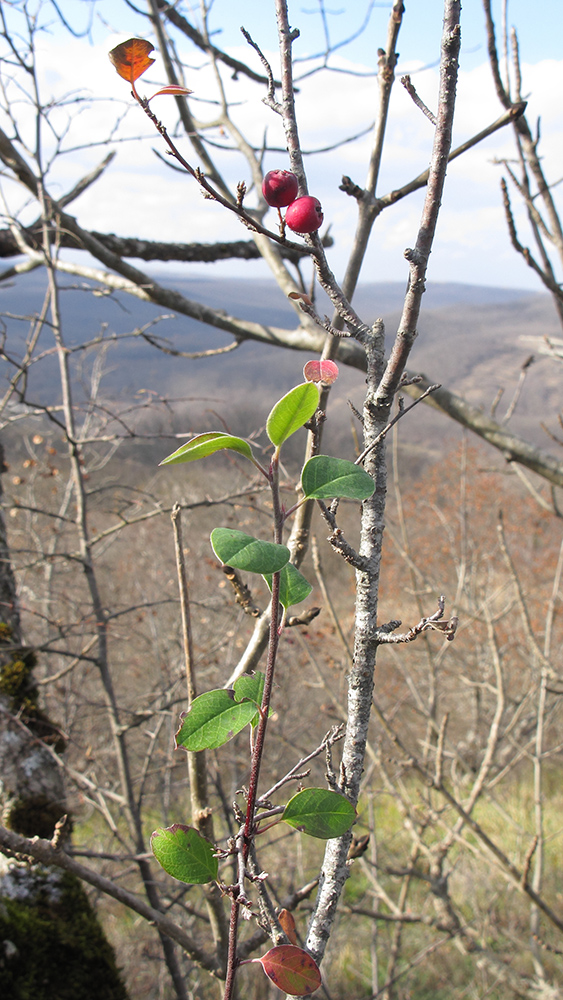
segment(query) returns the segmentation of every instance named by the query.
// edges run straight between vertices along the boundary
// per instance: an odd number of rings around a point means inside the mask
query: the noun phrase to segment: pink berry
[[[293,201],[287,209],[285,219],[287,225],[291,230],[300,234],[304,234],[311,233],[319,229],[323,221],[323,214],[321,204],[317,198],[310,196],[303,196]]]
[[[296,198],[298,191],[298,181],[296,175],[290,171],[284,170],[272,170],[267,173],[262,184],[262,192],[267,203],[272,207],[284,207],[289,205]]]

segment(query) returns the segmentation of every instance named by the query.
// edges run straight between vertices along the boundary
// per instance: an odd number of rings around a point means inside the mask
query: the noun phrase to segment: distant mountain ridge
[[[487,410],[501,387],[508,402],[528,353],[519,340],[520,335],[561,336],[561,330],[549,296],[524,290],[429,282],[423,301],[419,331],[409,366]],[[225,355],[198,361],[159,353],[139,336],[110,344],[107,351],[104,391],[108,397],[131,397],[140,389],[176,397],[194,396],[202,400],[239,400],[257,407],[262,390],[270,398],[272,388],[281,393],[299,380],[306,355],[250,342]],[[97,336],[102,328],[119,336],[152,322],[150,334],[164,339],[166,346],[189,353],[231,344],[231,337],[181,315],[155,322],[166,311],[124,294],[95,296],[87,283],[61,275],[61,285],[68,290],[60,298],[67,342],[76,345]],[[296,312],[272,281],[265,279],[216,279],[204,276],[180,277],[172,274],[165,280],[159,273],[158,280],[191,298],[239,316],[269,325],[294,328]],[[562,406],[563,367],[541,357],[530,370],[523,395],[511,427],[547,444],[539,423],[553,419]],[[398,324],[405,289],[404,282],[360,284],[353,302],[358,312],[368,323],[380,316],[385,320],[389,344]],[[9,286],[0,284],[0,314],[31,316],[40,309],[46,280],[40,271],[22,275]],[[407,434],[414,442],[452,432],[451,422],[438,417],[440,430],[429,430],[430,413],[421,414],[410,424]],[[361,372],[344,371],[337,395],[344,407],[348,394],[360,406],[364,380]],[[31,372],[31,386],[38,398],[52,392],[55,358]],[[28,323],[7,317],[7,340],[12,353],[24,343]],[[320,313],[333,311],[329,301],[319,303]],[[43,345],[50,346],[46,332]]]

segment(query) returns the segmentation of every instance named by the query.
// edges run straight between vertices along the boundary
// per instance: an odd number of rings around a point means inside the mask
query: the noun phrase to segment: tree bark
[[[127,994],[116,965],[114,953],[78,880],[57,867],[31,865],[0,856],[0,980],[0,996],[19,998],[33,994],[37,1000],[50,1000],[60,994],[61,982],[72,989],[75,1000],[87,1000],[96,994],[109,1000],[127,1000]],[[67,812],[65,788],[55,749],[44,741],[60,746],[56,729],[39,708],[32,672],[35,661],[33,651],[23,646],[15,577],[12,568],[3,510],[0,504],[0,812],[2,824],[22,836],[52,838],[56,825]],[[59,829],[63,840],[70,836],[71,825],[69,821]],[[0,443],[0,472],[5,471],[2,447]]]

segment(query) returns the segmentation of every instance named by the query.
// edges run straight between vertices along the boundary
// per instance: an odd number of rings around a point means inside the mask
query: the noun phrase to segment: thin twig
[[[409,75],[405,75],[399,80],[415,104],[431,122],[436,127],[436,117],[425,104],[420,97],[411,81],[411,77]]]

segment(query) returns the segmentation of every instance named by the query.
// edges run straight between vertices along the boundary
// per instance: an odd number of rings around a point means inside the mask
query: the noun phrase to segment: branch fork
[[[431,630],[439,631],[448,641],[454,640],[458,624],[458,616],[453,616],[449,619],[444,619],[445,596],[441,595],[438,602],[438,609],[433,615],[423,618],[414,626],[408,632],[396,635],[392,634],[403,623],[399,620],[394,620],[380,626],[373,637],[377,644],[407,643],[413,641],[424,632]]]

